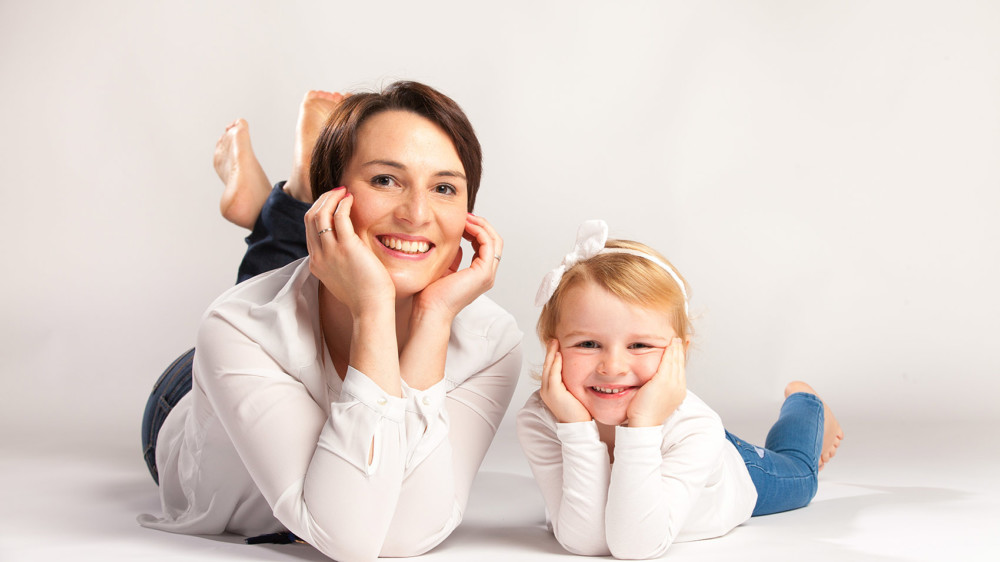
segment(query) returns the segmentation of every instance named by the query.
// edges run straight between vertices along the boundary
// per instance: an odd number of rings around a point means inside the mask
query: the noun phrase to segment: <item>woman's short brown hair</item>
[[[462,109],[449,97],[426,85],[411,81],[397,81],[378,93],[355,93],[343,100],[331,115],[314,148],[310,168],[310,181],[314,200],[324,193],[342,185],[342,175],[355,150],[359,129],[367,119],[384,111],[395,110],[410,111],[427,119],[442,128],[452,141],[464,168],[468,193],[468,212],[473,210],[482,172],[482,153],[480,144],[471,124]]]

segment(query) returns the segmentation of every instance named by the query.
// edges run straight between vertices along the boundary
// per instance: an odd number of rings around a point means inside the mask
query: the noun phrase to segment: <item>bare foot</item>
[[[263,205],[269,195],[271,188],[269,180],[253,152],[250,141],[248,125],[244,119],[238,119],[229,125],[216,144],[213,160],[214,168],[225,186],[220,202],[220,210],[223,217],[233,223],[252,230]]]
[[[293,164],[291,175],[284,188],[286,192],[296,199],[308,203],[313,203],[311,187],[309,180],[309,169],[313,149],[317,139],[331,113],[346,96],[339,93],[334,93],[316,90],[310,90],[305,95],[301,103],[296,130],[296,135]]]
[[[844,437],[843,429],[824,400],[824,434],[819,465],[820,470],[832,459]],[[818,397],[818,395],[814,389],[806,383],[799,381],[795,381],[790,383],[786,386],[785,393],[786,398],[792,394],[798,392],[804,392],[812,394]]]

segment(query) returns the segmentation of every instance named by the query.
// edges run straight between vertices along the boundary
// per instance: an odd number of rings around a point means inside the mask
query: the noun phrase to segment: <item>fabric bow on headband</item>
[[[587,220],[579,226],[575,245],[572,251],[565,255],[561,264],[549,272],[543,279],[535,298],[535,306],[542,306],[552,297],[566,271],[581,261],[591,258],[602,251],[607,240],[608,226],[603,220]]]
[[[564,256],[561,264],[552,270],[544,277],[536,295],[535,306],[544,306],[552,296],[558,287],[564,274],[577,263],[603,253],[624,253],[644,258],[656,264],[666,271],[677,284],[684,298],[685,315],[688,315],[688,298],[686,288],[676,271],[666,263],[654,256],[638,251],[625,248],[605,248],[608,236],[608,227],[606,222],[602,220],[587,220],[580,225],[573,250]]]

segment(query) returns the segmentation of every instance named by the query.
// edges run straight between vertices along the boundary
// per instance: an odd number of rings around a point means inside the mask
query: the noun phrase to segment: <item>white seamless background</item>
[[[0,436],[8,449],[92,448],[139,453],[139,421],[151,384],[170,361],[193,343],[199,316],[214,297],[234,282],[245,232],[219,218],[220,185],[211,166],[213,146],[228,122],[247,118],[256,152],[272,181],[287,177],[299,99],[307,89],[352,90],[409,78],[427,83],[455,98],[469,114],[485,149],[485,175],[476,212],[490,219],[505,238],[504,262],[491,297],[514,313],[526,335],[526,370],[502,432],[534,385],[527,372],[543,358],[534,333],[533,295],[542,276],[567,252],[582,219],[604,218],[615,236],[645,241],[669,257],[690,282],[697,333],[689,367],[690,387],[729,420],[772,418],[787,380],[807,379],[856,427],[898,420],[997,420],[1000,250],[1000,4],[962,1],[443,2],[187,1],[0,2],[0,157],[5,192],[0,218],[3,240]]]

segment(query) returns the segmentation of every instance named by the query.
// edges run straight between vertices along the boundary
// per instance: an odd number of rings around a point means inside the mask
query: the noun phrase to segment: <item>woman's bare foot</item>
[[[252,150],[247,121],[239,119],[229,125],[216,144],[213,160],[214,168],[225,186],[220,202],[220,210],[223,217],[233,223],[248,229],[253,228],[261,209],[271,190],[270,182]]]
[[[844,437],[843,431],[839,423],[824,400],[824,435],[819,464],[820,471],[824,466],[836,453],[837,449]],[[798,392],[804,392],[818,396],[815,390],[807,384],[801,381],[795,381],[790,383],[786,386],[785,393],[786,398],[792,394]]]
[[[296,130],[296,135],[293,164],[291,174],[284,188],[287,193],[296,199],[311,204],[313,199],[309,177],[309,170],[313,148],[330,114],[346,96],[339,93],[334,93],[316,90],[310,90],[305,95],[301,103]]]

